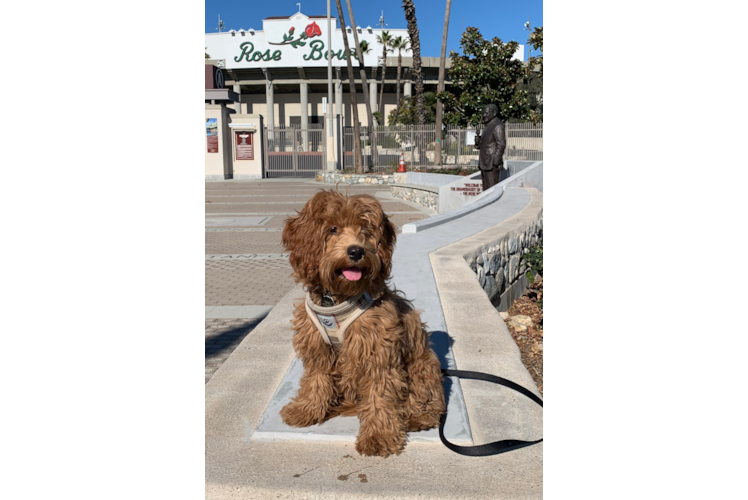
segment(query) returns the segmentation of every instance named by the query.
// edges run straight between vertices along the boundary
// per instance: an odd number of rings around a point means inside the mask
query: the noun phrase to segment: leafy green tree
[[[535,50],[540,52],[541,55],[530,58],[528,68],[538,72],[541,82],[543,77],[543,26],[534,29],[533,33],[531,33],[529,38],[528,43],[532,45]]]
[[[389,113],[388,122],[389,125],[419,125],[419,121],[416,102],[415,98],[404,96],[400,103],[399,111],[393,110]],[[437,104],[436,93],[432,92],[425,92],[423,96],[424,98],[424,124],[432,124],[436,123],[436,108]]]
[[[518,89],[527,92],[528,103],[530,110],[530,121],[537,124],[543,122],[543,100],[542,102],[543,86],[542,78],[538,71],[529,71],[523,82],[518,83]]]
[[[543,92],[543,26],[534,29],[527,42],[541,55],[530,58],[525,69],[526,73],[524,81],[519,87],[522,90],[526,90],[529,101],[530,111],[530,120],[535,124],[543,122],[543,102],[542,98]]]
[[[480,124],[483,106],[494,102],[498,107],[498,116],[503,121],[516,120],[525,121],[531,119],[529,102],[527,91],[517,88],[525,75],[525,70],[522,62],[512,58],[519,46],[518,42],[511,41],[505,44],[497,37],[485,41],[477,28],[467,27],[461,39],[462,56],[450,51],[451,65],[449,76],[452,83],[450,90],[436,94],[443,103],[445,112],[444,123],[463,126]]]
[[[205,59],[210,59],[210,57],[207,53],[206,51],[205,55]],[[206,49],[207,51],[207,48]]]

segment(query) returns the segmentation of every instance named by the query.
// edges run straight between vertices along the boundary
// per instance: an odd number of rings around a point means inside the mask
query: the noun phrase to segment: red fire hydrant
[[[406,172],[404,157],[404,153],[401,153],[401,158],[399,162],[398,172]]]

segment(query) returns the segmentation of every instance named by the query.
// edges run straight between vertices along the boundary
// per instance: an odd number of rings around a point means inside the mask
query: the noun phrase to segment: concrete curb
[[[439,226],[469,214],[499,200],[503,195],[504,190],[497,185],[485,192],[485,198],[448,213],[404,225],[401,231],[405,234],[412,233],[416,233]]]
[[[431,218],[403,225],[402,233],[415,233],[441,225],[469,214],[483,208],[500,199],[506,189],[512,187],[534,187],[542,190],[543,162],[539,161],[518,170],[515,174],[488,190],[475,197],[460,208]],[[475,180],[481,178],[473,173],[469,179]]]
[[[394,184],[388,186],[391,188],[406,188],[419,190],[426,191],[438,194],[440,189],[437,187],[425,185],[407,184]]]
[[[484,231],[433,252],[430,257],[441,300],[448,331],[454,342],[453,347],[460,369],[478,371],[493,374],[515,382],[542,397],[529,373],[522,362],[519,350],[500,315],[492,305],[464,258],[465,254],[472,250],[513,232],[536,220],[543,207],[543,194],[534,189],[527,189],[531,194],[531,201],[522,212]],[[497,390],[488,383],[461,381],[475,442],[481,443],[501,439],[535,440],[542,436],[542,410],[524,396],[509,390]],[[534,453],[542,462],[542,447],[532,446],[527,453]],[[494,407],[494,412],[485,410]]]
[[[266,317],[273,308],[273,306],[257,305],[250,305],[246,306],[205,306],[205,319],[262,319]]]

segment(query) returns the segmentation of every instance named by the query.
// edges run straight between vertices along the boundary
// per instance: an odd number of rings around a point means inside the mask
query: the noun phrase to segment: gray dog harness
[[[352,298],[343,303],[330,307],[325,307],[314,304],[308,292],[305,299],[305,308],[310,318],[319,331],[323,339],[328,345],[332,345],[339,348],[343,343],[345,330],[373,304],[372,298],[366,293],[360,296]]]

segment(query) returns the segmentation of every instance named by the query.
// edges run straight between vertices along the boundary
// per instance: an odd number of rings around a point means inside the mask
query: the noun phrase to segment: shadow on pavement
[[[222,331],[218,334],[205,338],[205,358],[217,356],[227,350],[233,350],[244,338],[248,334],[261,323],[262,319],[248,319],[241,324],[229,326],[225,331]]]
[[[434,331],[430,333],[430,341],[433,349],[439,359],[442,369],[450,367],[447,360],[447,355],[453,343],[453,339],[444,331]],[[450,395],[451,397],[452,379],[449,377],[444,377],[444,382],[445,400],[448,406]]]

